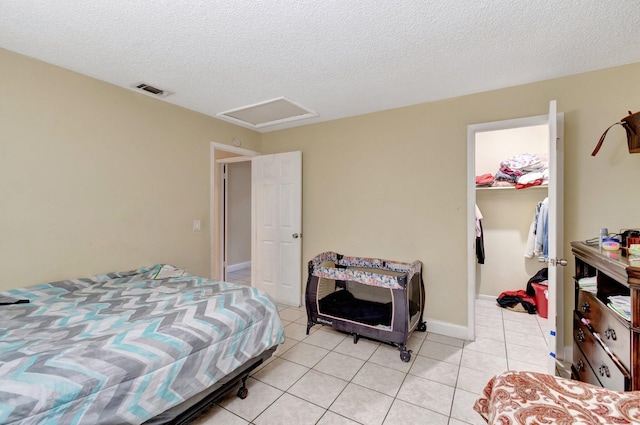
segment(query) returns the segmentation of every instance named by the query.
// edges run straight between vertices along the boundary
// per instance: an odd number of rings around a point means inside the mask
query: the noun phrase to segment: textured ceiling
[[[637,0],[489,0],[387,0],[261,0],[191,0],[163,1],[127,0],[1,0],[0,5],[0,47],[133,90],[133,85],[143,82],[174,93],[157,101],[169,102],[215,117],[217,113],[284,96],[318,113],[317,117],[258,129],[263,132],[474,93],[640,61],[640,6]]]

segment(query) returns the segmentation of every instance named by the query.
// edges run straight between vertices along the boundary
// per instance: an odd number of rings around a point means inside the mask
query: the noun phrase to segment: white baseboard
[[[451,323],[439,321],[438,320],[425,318],[425,320],[427,323],[427,332],[431,332],[442,335],[460,339],[467,340],[468,332],[468,327],[466,326],[456,325]]]
[[[481,300],[492,301],[496,301],[496,300],[498,297],[490,295],[477,294],[476,299]]]
[[[251,261],[247,261],[247,262],[240,263],[227,266],[227,272],[233,272],[238,271],[244,269],[251,268]]]

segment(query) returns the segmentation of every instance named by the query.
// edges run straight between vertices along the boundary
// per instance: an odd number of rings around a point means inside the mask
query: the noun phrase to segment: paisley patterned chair
[[[523,424],[529,425],[542,424],[557,424],[561,425],[578,424],[640,424],[640,391],[620,392],[610,390],[570,379],[534,372],[509,371],[495,376],[488,382],[483,391],[483,396],[476,401],[474,408],[488,424],[510,425]]]

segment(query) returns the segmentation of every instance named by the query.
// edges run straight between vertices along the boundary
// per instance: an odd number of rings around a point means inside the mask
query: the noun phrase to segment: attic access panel
[[[246,126],[253,128],[258,128],[317,116],[318,114],[284,97],[274,99],[216,114],[218,117]]]

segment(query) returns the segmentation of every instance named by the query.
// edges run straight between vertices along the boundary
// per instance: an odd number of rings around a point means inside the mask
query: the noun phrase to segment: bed
[[[155,279],[162,264],[136,270],[104,274],[88,278],[62,281],[6,291],[0,294],[0,423],[21,425],[43,423],[89,424],[181,423],[190,421],[204,407],[242,381],[239,396],[246,396],[245,380],[249,372],[267,359],[284,340],[284,330],[275,305],[268,295],[251,287],[211,280],[187,274],[178,277]]]
[[[640,391],[632,392],[618,392],[571,379],[540,373],[530,372],[510,371],[495,376],[488,382],[483,391],[483,396],[476,401],[474,408],[488,424],[505,425],[525,424],[529,425],[540,424],[558,424],[562,425],[577,424],[603,424],[640,424]]]

